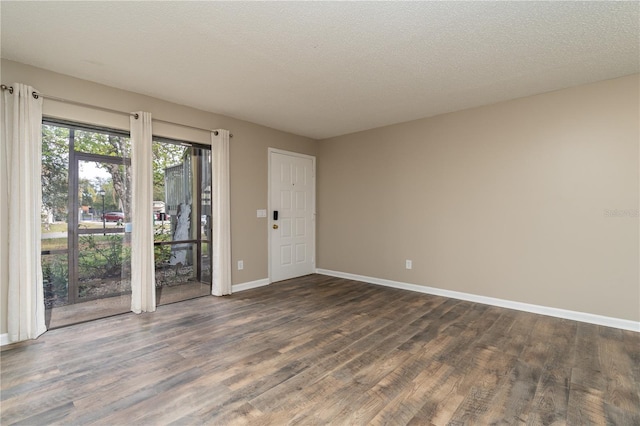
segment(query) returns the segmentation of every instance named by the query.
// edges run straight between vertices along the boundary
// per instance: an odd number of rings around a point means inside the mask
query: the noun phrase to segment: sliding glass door
[[[43,276],[48,327],[55,327],[130,311],[131,301],[131,191],[131,167],[129,138],[127,134],[113,130],[92,128],[72,123],[44,121],[43,126],[43,164],[42,254]],[[157,305],[210,294],[211,290],[210,259],[211,236],[210,223],[211,156],[209,147],[161,139],[153,141],[154,199],[154,216],[148,219],[154,223],[155,234],[154,245],[156,273]]]
[[[116,131],[88,128],[79,125],[46,121],[43,125],[43,167],[42,252],[43,280],[48,326],[55,327],[130,311],[130,239],[125,231],[130,212],[130,167],[128,135]]]
[[[211,218],[210,196],[211,182],[211,159],[209,147],[156,138],[153,143],[154,162],[157,166],[154,170],[155,250],[157,301],[158,305],[210,294],[211,290],[210,260],[211,234],[210,230]]]

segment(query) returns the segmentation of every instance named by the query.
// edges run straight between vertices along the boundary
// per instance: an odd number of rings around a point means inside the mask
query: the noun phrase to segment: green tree
[[[130,143],[129,138],[107,134],[84,131],[75,131],[74,147],[76,151],[125,158],[130,158]],[[131,179],[130,166],[126,166],[122,163],[111,163],[99,162],[98,166],[104,169],[111,175],[112,179],[113,196],[115,205],[122,208],[126,218],[129,218],[131,201]],[[105,195],[105,204],[107,199]]]
[[[69,128],[43,125],[43,148],[42,163],[43,207],[53,213],[56,220],[65,220],[67,215],[69,152]],[[96,193],[101,187],[105,192],[105,211],[122,210],[128,218],[130,214],[131,196],[131,179],[130,166],[126,166],[122,163],[113,163],[97,162],[98,167],[102,168],[111,175],[111,180],[95,179],[93,185],[86,179],[82,179],[79,183],[78,195],[82,205],[92,205],[96,211],[102,211],[102,198]],[[74,133],[74,143],[75,151],[124,158],[130,158],[131,151],[130,140],[126,137],[76,129]],[[190,148],[183,145],[156,141],[152,143],[153,161],[154,200],[165,201],[164,184],[164,173],[166,168],[183,162],[184,155]]]
[[[42,199],[43,209],[52,213],[55,220],[66,220],[67,216],[68,184],[69,154],[68,142],[69,138],[69,129],[50,125],[42,125],[42,173],[41,177],[42,189]]]
[[[165,173],[164,172],[167,167],[173,166],[182,163],[184,155],[189,148],[181,145],[169,143],[154,141],[152,145],[153,161],[153,176],[154,200],[159,201],[165,201],[164,182]]]
[[[94,200],[96,197],[96,191],[92,183],[89,179],[83,178],[85,179],[79,179],[79,198],[81,206],[94,206]]]
[[[119,211],[122,209],[119,196],[115,193],[114,187],[111,180],[97,177],[94,181],[98,190],[102,189],[104,192],[104,212]],[[94,208],[96,212],[101,214],[103,205],[102,204],[103,200],[101,195],[96,191],[93,201]]]

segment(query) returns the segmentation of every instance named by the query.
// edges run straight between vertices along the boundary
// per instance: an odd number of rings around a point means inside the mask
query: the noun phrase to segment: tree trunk
[[[130,207],[131,205],[131,179],[130,166],[126,166],[123,164],[118,164],[108,163],[104,165],[112,177],[114,193],[118,199],[117,201],[120,205],[125,216],[125,221],[129,221],[131,213]],[[122,153],[126,152],[124,145],[125,142],[123,138],[109,135],[109,142],[113,147],[115,152]]]

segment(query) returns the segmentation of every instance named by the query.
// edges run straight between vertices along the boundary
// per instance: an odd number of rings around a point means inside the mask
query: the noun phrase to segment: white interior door
[[[270,247],[269,251],[270,259],[270,280],[274,282],[314,273],[315,266],[315,158],[305,155],[270,149],[269,218]]]

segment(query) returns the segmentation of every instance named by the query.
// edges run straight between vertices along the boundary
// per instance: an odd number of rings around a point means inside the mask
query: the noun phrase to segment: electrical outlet
[[[237,263],[237,269],[239,270],[243,270],[244,267],[243,260],[239,260]]]
[[[405,266],[408,270],[412,269],[412,260],[407,259],[405,262]]]

